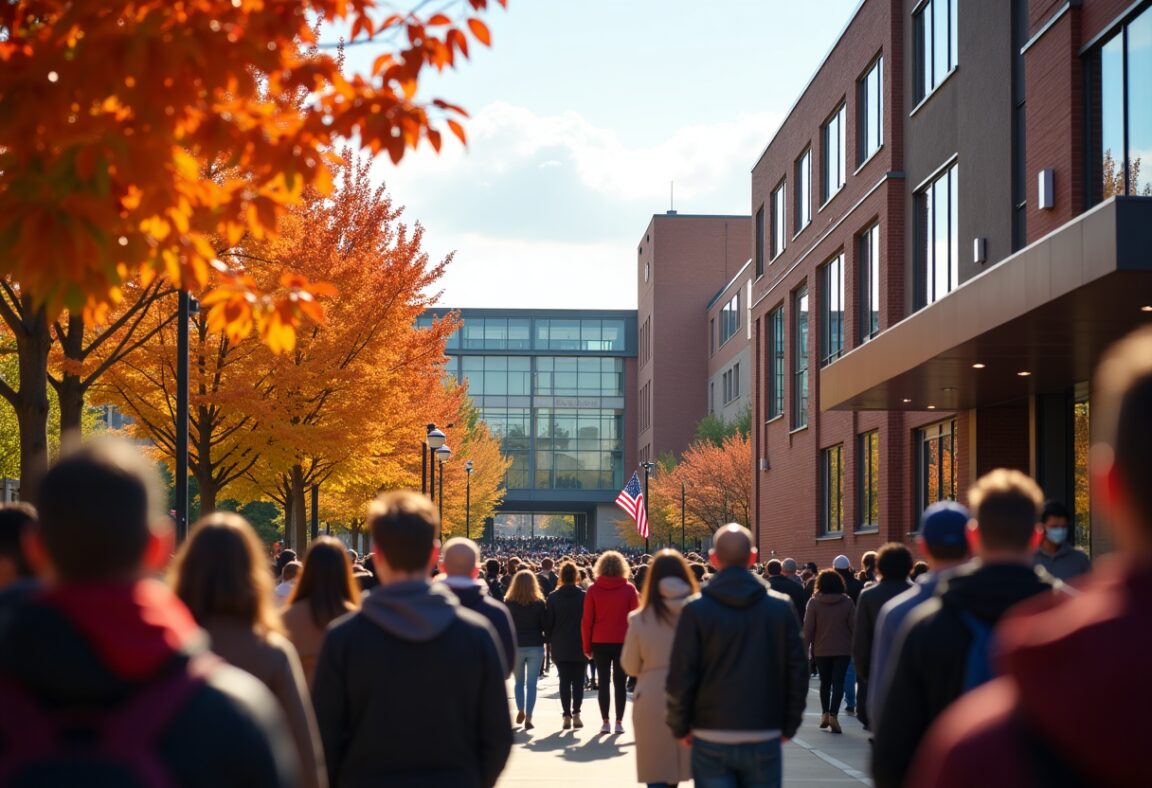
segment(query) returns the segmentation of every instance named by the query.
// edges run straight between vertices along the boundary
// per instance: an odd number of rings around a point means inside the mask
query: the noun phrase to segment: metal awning
[[[1014,400],[1031,393],[1056,391],[1089,379],[1105,347],[1136,327],[1152,322],[1152,198],[1122,197],[1109,200],[968,281],[943,298],[917,312],[820,371],[820,407],[825,410],[962,410]]]

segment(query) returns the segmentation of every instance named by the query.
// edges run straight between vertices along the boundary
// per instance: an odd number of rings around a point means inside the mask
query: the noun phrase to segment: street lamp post
[[[446,438],[444,433],[436,427],[435,423],[428,423],[427,428],[426,438],[421,447],[422,463],[422,493],[434,498],[435,484],[435,464],[429,461],[433,459],[432,453],[444,445]],[[429,485],[429,466],[431,466],[431,485]]]
[[[466,538],[470,540],[470,479],[473,469],[473,462],[470,458],[465,464],[466,480]]]
[[[177,543],[182,543],[187,536],[189,508],[188,482],[189,406],[189,323],[191,316],[199,312],[199,302],[183,287],[178,294],[176,379],[177,388],[176,392],[175,477],[175,502]]]
[[[439,516],[440,522],[438,538],[442,541],[443,537],[443,496],[444,474],[443,465],[450,457],[453,451],[445,444],[443,444],[435,450],[434,465],[438,462],[440,467],[439,500]],[[433,484],[433,494],[435,489]]]
[[[648,528],[651,529],[650,520],[648,520],[649,510],[649,478],[651,470],[655,467],[651,461],[640,464],[645,472],[644,481],[644,506],[645,518],[649,523]],[[649,553],[649,539],[647,535],[645,537],[645,553]]]
[[[681,484],[681,552],[686,553],[685,527],[686,501],[686,494],[684,481]]]

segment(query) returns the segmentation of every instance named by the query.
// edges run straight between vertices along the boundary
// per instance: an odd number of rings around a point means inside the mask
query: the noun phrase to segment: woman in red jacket
[[[615,733],[624,733],[623,722],[626,699],[626,676],[619,661],[628,626],[628,614],[638,606],[638,592],[629,580],[631,575],[627,562],[617,551],[607,551],[601,555],[594,567],[595,581],[586,593],[582,623],[582,637],[585,656],[594,660],[599,678],[598,699],[603,721],[601,733],[612,733],[609,716],[612,689],[615,689],[616,708]]]

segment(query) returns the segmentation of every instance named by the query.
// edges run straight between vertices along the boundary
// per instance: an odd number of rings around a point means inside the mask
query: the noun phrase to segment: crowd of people
[[[467,538],[437,544],[438,514],[428,498],[406,491],[382,493],[367,508],[373,553],[361,558],[333,537],[316,538],[301,555],[277,545],[270,556],[244,518],[224,511],[203,517],[176,551],[151,463],[126,443],[96,442],[66,452],[37,483],[35,502],[0,506],[0,785],[283,786],[494,786],[507,762],[517,729],[581,730],[585,693],[595,691],[602,737],[635,730],[635,778],[651,786],[781,786],[783,746],[800,730],[813,678],[818,686],[820,730],[840,735],[851,716],[870,736],[876,786],[1144,785],[1146,771],[1135,755],[1140,725],[1079,725],[1076,715],[1105,703],[1147,706],[1138,678],[1152,634],[1152,332],[1129,338],[1104,361],[1095,389],[1098,445],[1092,456],[1097,511],[1107,517],[1117,553],[1094,563],[1071,543],[1071,514],[1019,470],[997,469],[971,484],[965,505],[947,500],[931,506],[920,517],[913,547],[892,542],[858,560],[840,554],[826,567],[789,558],[761,561],[749,529],[734,523],[717,530],[707,556],[670,550],[630,557],[613,549],[594,555],[532,543],[522,556],[502,548],[487,556]],[[560,680],[559,708],[541,708],[537,680],[554,668]]]

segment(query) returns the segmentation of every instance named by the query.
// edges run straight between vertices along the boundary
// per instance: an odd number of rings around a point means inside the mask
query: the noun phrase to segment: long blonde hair
[[[216,512],[201,518],[194,526],[188,539],[179,552],[172,566],[169,581],[176,594],[186,605],[200,625],[213,618],[223,618],[237,620],[249,625],[257,634],[284,633],[284,627],[273,604],[273,578],[265,562],[263,545],[248,522],[238,514],[227,512]]]
[[[536,601],[544,601],[537,578],[530,570],[522,569],[515,574],[511,582],[510,587],[505,597],[506,602],[513,602],[520,605],[526,606]]]

